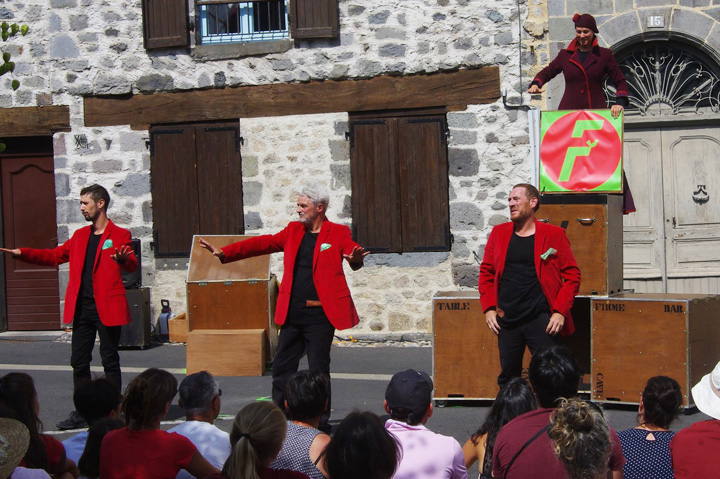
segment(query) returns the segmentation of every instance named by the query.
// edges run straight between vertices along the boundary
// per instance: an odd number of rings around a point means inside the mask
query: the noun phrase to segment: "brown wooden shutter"
[[[188,7],[187,0],[142,0],[144,37],[146,50],[173,47],[187,47],[189,43],[188,14]]]
[[[396,154],[396,136],[397,120],[393,118],[373,120],[350,121],[351,141],[352,210],[354,235],[357,242],[373,251],[394,252],[402,251],[400,203]]]
[[[290,0],[290,17],[291,35],[293,39],[318,38],[337,38],[339,34],[339,17],[338,0]]]
[[[402,225],[403,251],[447,251],[450,247],[449,230],[448,177],[447,154],[444,116],[398,118],[398,153],[400,194],[402,207]]]
[[[198,192],[200,216],[199,230],[200,234],[244,234],[244,226],[242,176],[242,165],[239,144],[239,126],[237,122],[225,124],[201,125],[197,127],[197,138]]]
[[[159,257],[166,256],[185,256],[189,255],[193,235],[198,234],[199,212],[197,190],[197,179],[195,135],[195,128],[187,126],[167,126],[150,128],[151,154],[151,186],[153,206],[153,230],[155,255]]]

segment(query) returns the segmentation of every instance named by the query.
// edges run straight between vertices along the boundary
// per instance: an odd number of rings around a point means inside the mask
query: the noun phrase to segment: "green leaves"
[[[13,79],[11,84],[13,91],[17,90],[20,86],[20,82],[18,80],[14,79]]]
[[[6,145],[4,143],[0,142],[0,153],[1,153],[6,150]]]
[[[0,25],[0,37],[5,42],[10,38],[15,36],[19,33],[24,37],[28,32],[30,28],[26,25],[18,25],[17,23],[9,24],[3,21]],[[9,72],[14,72],[15,67],[15,63],[11,61],[12,57],[10,52],[2,52],[2,64],[0,64],[0,76],[1,76]],[[11,87],[13,91],[17,90],[20,86],[20,81],[14,78],[11,82]],[[4,151],[4,145],[0,142],[0,152]]]
[[[26,25],[22,25],[20,28],[20,32],[22,36],[24,36],[28,33],[29,29],[30,28]]]

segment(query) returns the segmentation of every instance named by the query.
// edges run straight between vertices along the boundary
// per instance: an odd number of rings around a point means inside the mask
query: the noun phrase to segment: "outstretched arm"
[[[362,246],[355,246],[352,251],[348,254],[343,254],[343,257],[347,260],[351,267],[353,271],[360,269],[363,266],[365,257],[370,254],[370,251],[365,250]]]
[[[223,251],[207,241],[202,238],[198,238],[200,246],[209,251],[215,256],[223,263],[225,262],[225,255]]]
[[[13,249],[4,248],[0,248],[0,252],[10,254],[14,257],[18,257],[21,253],[21,251],[19,248]]]

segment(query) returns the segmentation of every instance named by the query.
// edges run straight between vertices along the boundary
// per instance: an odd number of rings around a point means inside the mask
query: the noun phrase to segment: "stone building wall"
[[[368,78],[383,74],[406,74],[491,65],[500,66],[501,84],[515,102],[519,101],[519,20],[524,42],[543,42],[546,10],[541,0],[530,0],[530,21],[525,0],[518,13],[516,1],[422,0],[340,0],[340,39],[297,42],[285,52],[223,60],[199,61],[194,50],[146,51],[143,46],[141,0],[7,0],[0,5],[0,19],[30,24],[31,31],[13,51],[20,88],[13,93],[2,78],[1,108],[46,105],[69,105],[72,131],[54,135],[58,230],[61,241],[84,223],[77,204],[80,187],[97,181],[111,190],[110,218],[143,240],[143,284],[152,287],[153,316],[158,315],[160,298],[169,298],[176,314],[185,311],[185,259],[156,259],[151,250],[153,213],[147,131],[134,131],[127,126],[87,128],[83,119],[83,96],[140,93],[328,79]],[[491,226],[507,220],[507,193],[513,183],[531,180],[526,114],[522,110],[506,109],[500,101],[490,105],[471,105],[464,111],[448,113],[449,137],[450,219],[454,242],[451,251],[443,253],[380,254],[369,257],[363,270],[347,274],[363,322],[352,334],[429,333],[431,326],[431,297],[439,291],[477,288],[477,264]],[[331,193],[330,219],[346,224],[351,224],[349,146],[345,138],[348,116],[343,113],[286,117],[241,119],[245,221],[247,234],[273,233],[293,218],[296,187],[306,179],[328,183]],[[547,59],[525,45],[521,65],[526,70]],[[272,263],[273,272],[282,276],[281,258],[277,254]],[[67,273],[63,267],[61,275],[63,292]]]

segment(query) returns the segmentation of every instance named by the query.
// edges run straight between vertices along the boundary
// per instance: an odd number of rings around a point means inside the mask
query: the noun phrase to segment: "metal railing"
[[[201,44],[208,44],[264,41],[289,38],[287,0],[276,0],[245,2],[220,2],[216,0],[197,0],[197,5],[200,12]]]

